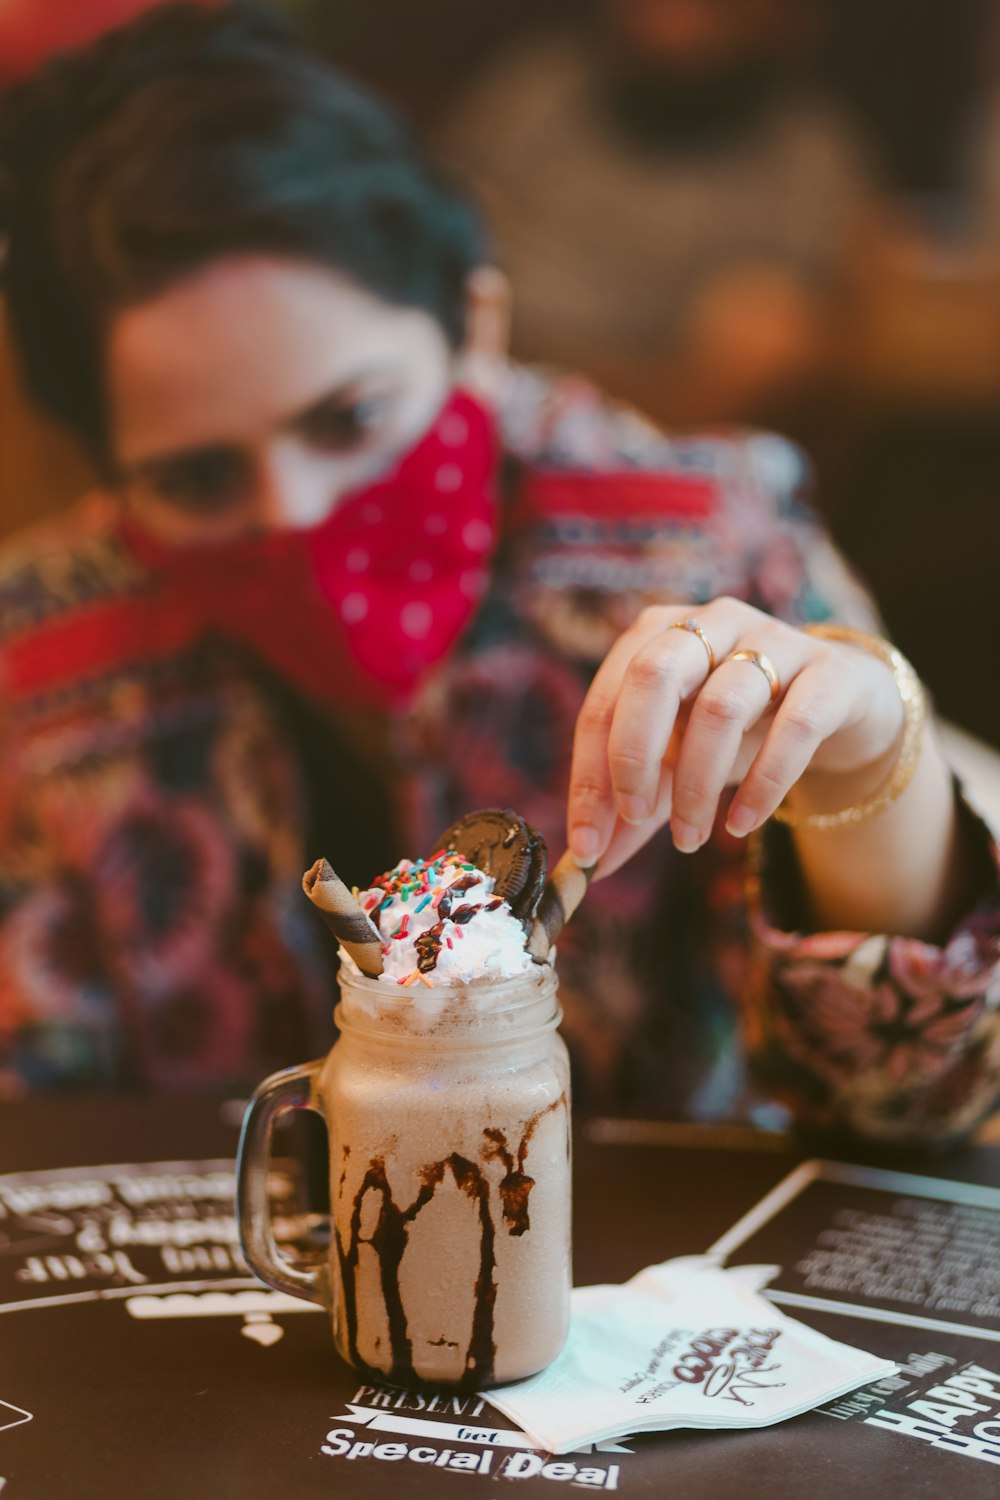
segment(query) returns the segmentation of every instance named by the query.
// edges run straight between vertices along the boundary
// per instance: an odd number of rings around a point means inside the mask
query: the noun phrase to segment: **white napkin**
[[[573,1290],[570,1334],[564,1350],[549,1368],[523,1382],[488,1392],[489,1402],[523,1429],[539,1447],[554,1453],[628,1434],[681,1427],[742,1428],[765,1426],[790,1418],[856,1388],[895,1373],[897,1365],[830,1339],[790,1318],[757,1294],[775,1272],[775,1267],[741,1267],[726,1271],[708,1257],[684,1257],[645,1269],[624,1285],[600,1285]]]

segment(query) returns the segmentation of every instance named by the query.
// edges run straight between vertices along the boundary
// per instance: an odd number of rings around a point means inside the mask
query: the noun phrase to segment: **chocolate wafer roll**
[[[585,895],[597,867],[596,863],[585,868],[578,865],[571,852],[567,850],[556,864],[543,890],[536,915],[531,927],[527,943],[528,950],[535,961],[542,963],[547,960],[551,947],[565,924],[569,921]]]
[[[382,938],[376,925],[325,859],[319,859],[303,876],[303,891],[320,912],[333,935],[366,976],[376,978],[383,972]]]

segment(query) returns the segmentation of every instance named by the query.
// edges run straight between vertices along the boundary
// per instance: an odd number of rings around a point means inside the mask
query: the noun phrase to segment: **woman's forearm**
[[[931,942],[942,940],[971,897],[977,872],[964,838],[951,774],[932,726],[928,728],[913,780],[897,800],[866,821],[827,831],[798,826],[793,835],[814,929],[866,931],[912,937]],[[828,812],[867,800],[887,772],[880,764],[855,777],[806,775],[787,799],[797,813]]]

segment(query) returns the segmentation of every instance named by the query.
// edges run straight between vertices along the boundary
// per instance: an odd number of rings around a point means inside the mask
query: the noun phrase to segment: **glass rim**
[[[554,966],[546,964],[495,983],[435,986],[429,994],[419,985],[405,988],[340,969],[340,1000],[333,1013],[338,1029],[389,1044],[455,1050],[503,1045],[549,1031],[558,1025],[562,1015],[558,1002],[558,982]],[[450,1015],[442,1016],[451,1001]]]
[[[436,996],[446,997],[464,992],[491,998],[510,990],[527,989],[530,984],[532,990],[526,1003],[534,1001],[539,993],[558,984],[555,966],[547,962],[543,964],[533,964],[532,969],[500,980],[487,982],[478,981],[462,984],[435,985],[431,987]],[[416,982],[408,988],[398,984],[391,985],[379,979],[353,973],[341,963],[337,975],[338,986],[348,985],[364,994],[378,997],[393,1004],[410,1005],[419,1009],[416,997],[427,987]]]
[[[488,1022],[511,1012],[494,1012],[471,1019],[467,1027],[444,1033],[404,1029],[386,1029],[370,1016],[344,1017],[342,1003],[334,1008],[334,1020],[341,1036],[359,1036],[390,1048],[440,1054],[468,1052],[478,1049],[493,1051],[507,1047],[517,1047],[557,1030],[563,1018],[562,1008],[556,1004],[545,1020],[538,1023],[485,1034],[486,1027],[476,1025],[476,1021]]]

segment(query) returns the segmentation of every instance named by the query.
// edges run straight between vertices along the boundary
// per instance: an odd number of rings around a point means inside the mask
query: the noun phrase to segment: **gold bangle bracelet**
[[[902,701],[904,714],[903,734],[898,756],[892,770],[866,801],[833,813],[798,814],[782,804],[773,814],[775,820],[792,828],[808,828],[825,831],[855,825],[881,812],[904,792],[913,778],[920,756],[928,714],[926,694],[917,673],[900,651],[882,638],[850,627],[833,624],[816,624],[803,627],[805,632],[813,636],[858,646],[881,660],[891,671]]]

